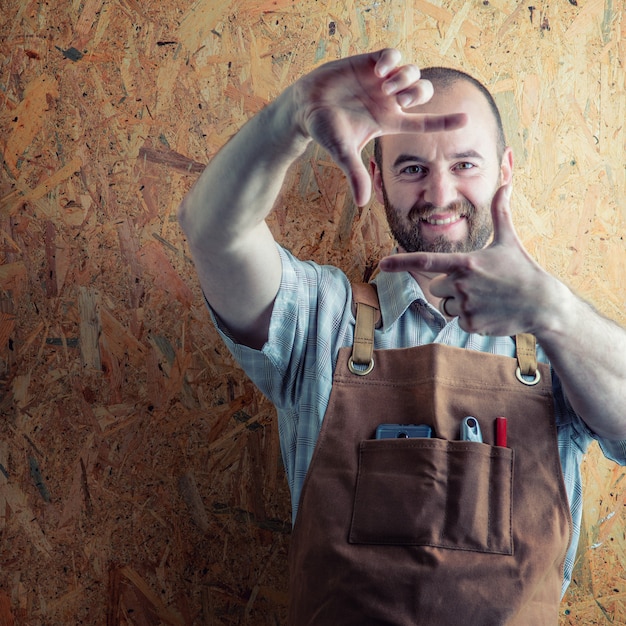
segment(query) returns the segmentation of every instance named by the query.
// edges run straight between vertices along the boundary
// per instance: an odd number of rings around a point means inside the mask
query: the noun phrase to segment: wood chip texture
[[[502,0],[322,1],[312,0],[165,0],[158,2],[87,0],[3,0],[0,15],[0,564],[0,625],[94,624],[109,625],[284,624],[288,594],[287,555],[291,527],[289,497],[281,461],[274,410],[236,366],[212,329],[176,215],[177,206],[206,164],[242,124],[302,74],[326,60],[396,45],[406,58],[422,65],[446,65],[468,70],[492,89],[503,113],[508,140],[515,154],[514,220],[529,253],[609,317],[626,323],[626,170],[623,163],[626,144],[626,8],[623,0],[590,0],[517,3]],[[351,279],[367,279],[390,246],[383,209],[375,203],[357,210],[340,171],[320,148],[312,146],[291,172],[269,224],[277,237],[299,256],[341,266]],[[560,624],[626,624],[626,543],[624,534],[626,482],[623,469],[605,461],[595,445],[584,460],[585,515],[574,581],[561,607]]]

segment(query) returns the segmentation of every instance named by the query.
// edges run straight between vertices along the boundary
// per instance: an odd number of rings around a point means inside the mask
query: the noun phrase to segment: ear
[[[513,153],[511,147],[506,147],[502,159],[500,167],[500,185],[508,185],[512,181],[513,173],[514,160]]]
[[[384,204],[384,201],[382,189],[383,188],[382,173],[378,167],[374,158],[372,157],[369,164],[370,168],[370,174],[372,178],[373,186],[376,197],[380,204]]]

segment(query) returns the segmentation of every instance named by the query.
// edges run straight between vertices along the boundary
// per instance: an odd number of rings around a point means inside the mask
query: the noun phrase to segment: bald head
[[[482,83],[465,72],[451,68],[443,67],[429,67],[420,70],[421,78],[428,80],[433,84],[435,94],[444,95],[452,90],[455,85],[460,82],[468,84],[475,88],[482,97],[491,114],[495,127],[495,138],[498,160],[502,159],[506,145],[505,135],[499,110],[492,95]],[[374,145],[374,158],[380,170],[382,166],[382,156],[381,137],[376,137]]]

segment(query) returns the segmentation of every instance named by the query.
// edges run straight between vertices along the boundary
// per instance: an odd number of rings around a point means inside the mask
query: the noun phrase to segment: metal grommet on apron
[[[357,316],[368,323],[369,341],[361,324],[354,339],[369,350],[360,357],[364,366],[376,362],[366,377],[351,372],[356,360],[353,346],[340,349],[329,403],[303,486],[290,547],[290,626],[384,624],[398,626],[457,626],[463,624],[522,626],[557,625],[564,561],[571,537],[571,519],[560,463],[549,365],[535,363],[533,337],[518,339],[518,359],[437,344],[390,350],[372,350],[377,307],[365,302],[371,311]],[[431,426],[433,438],[375,440],[375,428],[382,423],[423,424]],[[466,415],[474,415],[480,424],[484,442],[459,441],[460,423]],[[495,428],[499,416],[507,416],[507,446],[496,445]],[[515,370],[536,381],[532,386],[521,384]]]
[[[516,344],[516,355],[518,363],[515,373],[518,380],[524,384],[530,386],[537,385],[541,379],[541,375],[537,365],[536,350],[536,341],[533,334],[517,334],[515,338]]]
[[[374,344],[374,328],[382,321],[376,292],[373,285],[357,283],[352,285],[354,297],[355,315],[356,321],[352,353],[348,361],[349,371],[358,376],[366,376],[371,373],[374,368],[373,350]]]

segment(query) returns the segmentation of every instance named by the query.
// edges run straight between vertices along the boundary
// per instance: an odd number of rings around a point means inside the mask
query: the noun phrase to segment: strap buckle
[[[372,284],[352,284],[354,302],[356,311],[355,315],[356,319],[352,354],[348,362],[348,368],[351,373],[361,376],[367,376],[374,368],[373,350],[374,346],[374,332],[376,324],[380,322],[380,311],[376,291]]]
[[[541,379],[541,374],[538,365],[536,355],[536,340],[533,334],[522,333],[515,336],[516,346],[516,353],[518,364],[515,373],[518,380],[525,385],[530,386],[537,385]]]

